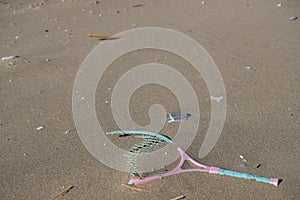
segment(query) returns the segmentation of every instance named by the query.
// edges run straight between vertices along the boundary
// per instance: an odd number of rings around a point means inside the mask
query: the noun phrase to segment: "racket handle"
[[[149,177],[141,178],[131,178],[128,184],[131,185],[129,184],[140,185],[150,183],[161,179],[162,177],[161,175],[158,175]]]
[[[254,179],[259,182],[268,183],[273,185],[278,186],[279,180],[280,179],[274,178],[270,178],[262,177],[250,174],[238,172],[224,169],[220,169],[219,172],[220,175],[225,175],[239,178],[250,179]]]

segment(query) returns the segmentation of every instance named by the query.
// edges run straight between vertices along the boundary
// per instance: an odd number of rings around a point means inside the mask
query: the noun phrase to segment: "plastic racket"
[[[170,171],[166,173],[160,175],[156,175],[148,177],[140,177],[139,173],[136,170],[136,155],[144,155],[154,151],[161,147],[161,145],[168,143],[173,143],[173,141],[169,138],[167,136],[156,133],[142,131],[122,130],[107,132],[106,135],[119,135],[120,137],[133,136],[137,136],[141,138],[140,143],[133,145],[128,154],[128,159],[131,166],[131,174],[135,177],[139,178],[131,178],[128,184],[140,185],[150,183],[172,175],[188,172],[204,172],[214,174],[224,175],[239,178],[249,179],[253,179],[259,182],[268,183],[273,185],[278,186],[280,179],[274,178],[268,178],[250,174],[224,169],[218,167],[210,166],[205,165],[198,162],[193,159],[179,147],[178,150],[181,154],[181,158],[180,162],[177,167]],[[200,168],[186,169],[182,168],[186,161],[189,161]]]
[[[140,185],[150,183],[172,175],[188,172],[204,172],[208,173],[215,174],[230,176],[238,178],[251,179],[253,179],[259,182],[268,183],[273,185],[278,186],[279,182],[280,179],[274,178],[268,178],[250,174],[224,169],[218,167],[210,166],[205,165],[198,162],[193,159],[186,153],[180,148],[178,148],[179,153],[180,152],[181,156],[181,160],[178,166],[172,170],[166,173],[160,175],[156,175],[148,177],[138,178],[131,178],[128,184]],[[187,169],[183,169],[182,167],[186,161],[189,161],[200,168]]]

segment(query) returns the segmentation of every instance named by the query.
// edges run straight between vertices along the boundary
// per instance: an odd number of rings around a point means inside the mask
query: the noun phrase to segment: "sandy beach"
[[[0,200],[23,199],[50,199],[70,185],[74,187],[66,194],[56,199],[171,199],[182,195],[189,199],[300,199],[300,61],[300,19],[291,20],[292,15],[300,17],[300,0],[265,1],[255,0],[206,1],[192,0],[188,1],[102,0],[25,0],[0,0],[0,58],[15,55],[19,57],[0,61]],[[203,79],[193,72],[190,64],[170,53],[151,49],[134,52],[115,61],[109,68],[99,83],[96,94],[96,111],[102,127],[104,131],[118,130],[109,103],[112,94],[111,90],[122,75],[131,68],[142,63],[157,62],[173,67],[182,73],[192,85],[200,103],[201,117],[196,137],[187,151],[192,157],[203,163],[224,168],[283,180],[278,187],[254,181],[201,173],[185,173],[172,176],[142,187],[152,192],[135,191],[121,186],[129,181],[129,174],[111,168],[101,163],[90,154],[81,141],[74,123],[72,109],[72,95],[75,78],[78,70],[86,57],[101,41],[87,35],[91,33],[114,35],[127,30],[140,27],[162,27],[175,30],[187,35],[203,46],[213,59],[222,76],[226,92],[226,119],[220,138],[210,153],[202,159],[198,158],[198,153],[210,121],[210,97]],[[167,112],[174,113],[179,112],[179,105],[171,91],[156,84],[139,88],[132,97],[129,105],[132,119],[143,126],[149,123],[148,109],[154,104],[162,104]],[[162,132],[172,138],[178,127],[178,123],[170,123],[165,125]],[[129,145],[118,138],[111,138],[120,147]],[[169,171],[176,166],[177,162],[165,167]]]

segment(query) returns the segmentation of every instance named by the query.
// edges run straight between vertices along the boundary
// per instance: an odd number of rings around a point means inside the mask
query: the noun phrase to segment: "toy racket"
[[[131,178],[128,184],[140,185],[150,183],[172,175],[178,174],[186,172],[205,172],[213,174],[225,175],[234,177],[239,178],[249,179],[253,179],[259,182],[268,183],[277,186],[279,183],[279,179],[275,178],[270,178],[262,177],[246,173],[243,173],[229,170],[211,166],[204,165],[198,162],[193,159],[179,147],[178,150],[181,155],[181,160],[177,167],[170,171],[163,174],[146,177],[140,177],[139,173],[134,169],[136,169],[135,156],[149,153],[155,150],[159,147],[164,143],[173,143],[171,139],[163,135],[155,133],[150,132],[138,131],[114,131],[112,132],[108,132],[105,134],[118,134],[121,136],[140,136],[142,139],[140,143],[134,145],[129,151],[129,162],[133,169],[131,173],[136,178]],[[181,168],[187,160],[188,161],[201,168],[185,169]]]

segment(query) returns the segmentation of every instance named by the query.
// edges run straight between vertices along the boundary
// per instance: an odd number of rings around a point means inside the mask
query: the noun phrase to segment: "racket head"
[[[115,130],[117,131],[106,132],[106,135],[119,135],[119,137],[127,137],[131,136],[141,138],[139,142],[140,143],[136,143],[131,147],[126,155],[123,155],[128,157],[128,162],[131,166],[130,171],[131,176],[136,177],[141,177],[137,164],[137,157],[142,155],[146,155],[157,150],[166,144],[174,142],[167,136],[157,133],[135,130]]]
[[[150,132],[146,131],[132,130],[115,130],[117,131],[112,131],[104,133],[107,135],[119,135],[119,137],[134,136],[139,136],[144,137],[151,136],[159,139],[167,143],[173,143],[172,139],[165,135],[157,133]]]

